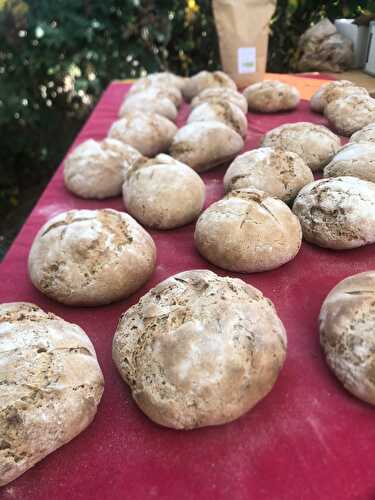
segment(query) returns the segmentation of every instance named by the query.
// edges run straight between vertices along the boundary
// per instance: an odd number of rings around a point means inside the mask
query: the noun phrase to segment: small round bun
[[[138,80],[131,87],[139,87],[139,88],[143,86],[145,81],[149,82],[153,85],[178,88],[181,92],[185,85],[187,78],[168,72],[159,72],[150,74],[145,77]]]
[[[375,360],[374,356],[375,348],[374,322],[375,312],[375,271],[368,271],[344,279],[328,294],[322,306],[320,314],[320,341],[329,367],[347,390],[360,399],[375,406]]]
[[[134,162],[143,156],[133,147],[115,139],[107,138],[99,142],[92,139],[88,139],[82,143],[71,152],[64,163],[64,182],[67,189],[79,197],[90,199],[101,199],[119,195],[121,191],[124,178],[124,167],[129,166]]]
[[[331,161],[324,169],[324,177],[329,177],[350,176],[357,177],[364,180],[375,182],[375,143],[348,143],[337,153]]]
[[[122,117],[131,112],[138,111],[150,112],[161,115],[172,121],[176,120],[178,112],[176,105],[164,90],[153,86],[148,87],[150,88],[126,96],[124,101],[119,110],[119,117]]]
[[[261,145],[278,149],[282,149],[296,153],[301,157],[312,171],[318,170],[324,167],[332,158],[339,149],[341,144],[340,138],[324,126],[306,122],[299,122],[285,124],[273,129],[264,135]]]
[[[274,80],[264,80],[264,81],[253,84],[249,86],[244,90],[243,94],[247,100],[249,110],[265,113],[270,113],[274,112],[291,110],[296,108],[300,101],[300,95],[298,90],[296,87],[280,81]]]
[[[230,127],[238,133],[242,138],[246,139],[248,126],[246,117],[239,107],[230,102],[220,101],[212,101],[210,102],[204,102],[193,109],[188,119],[187,123],[206,121],[219,121]]]
[[[138,111],[135,111],[125,114],[124,117],[113,123],[108,133],[109,137],[119,140],[134,147],[143,155],[151,157],[155,156],[160,153],[165,152],[169,147],[177,130],[176,125],[163,116],[154,113]]]
[[[323,113],[326,106],[331,102],[337,99],[350,95],[357,94],[368,95],[368,92],[365,88],[356,86],[354,83],[346,80],[341,80],[324,84],[318,89],[312,97],[310,101],[310,108],[314,111],[319,113]]]
[[[244,145],[244,141],[238,133],[223,123],[216,121],[199,121],[190,123],[179,129],[174,138],[170,148],[170,155],[176,159],[188,165],[198,172],[202,172],[233,159],[240,152]]]
[[[127,171],[123,189],[124,202],[128,212],[142,224],[156,229],[169,229],[185,225],[193,221],[200,213],[203,207],[205,198],[205,186],[199,175],[188,166],[166,155],[162,154],[153,159],[140,161]]]
[[[285,203],[278,199],[269,197],[266,193],[251,188],[240,190],[232,191],[222,199],[213,204],[202,213],[197,222],[194,239],[196,246],[201,255],[214,265],[226,270],[246,273],[266,271],[279,267],[294,258],[298,252],[301,245],[302,234],[299,222]]]
[[[199,93],[191,102],[191,106],[193,109],[198,106],[205,102],[210,103],[225,102],[229,102],[234,105],[240,108],[243,113],[246,114],[248,110],[247,100],[241,93],[236,90],[230,88],[220,87],[211,87]]]
[[[224,188],[226,192],[239,189],[248,188],[254,188],[265,192],[271,196],[278,198],[287,203],[293,201],[301,188],[314,180],[312,172],[302,159],[295,153],[287,151],[265,147],[246,152],[235,159],[229,167],[224,177]]]
[[[177,108],[181,106],[183,101],[182,94],[178,87],[168,85],[161,83],[157,81],[155,82],[146,77],[142,79],[138,80],[132,85],[127,94],[124,101],[129,97],[139,93],[150,92],[154,92],[167,98],[172,101]]]
[[[298,217],[302,227],[304,239],[319,246],[338,250],[349,249],[363,246],[375,242],[375,184],[351,176],[344,176],[327,179],[322,179],[309,184],[302,189],[296,198],[293,207],[293,211]]]
[[[364,127],[358,131],[353,134],[350,138],[350,142],[352,143],[356,143],[367,142],[375,143],[375,123],[370,123],[370,124]]]
[[[33,241],[29,256],[29,275],[34,286],[49,297],[67,305],[82,306],[95,306],[110,303],[129,296],[143,285],[151,275],[155,267],[156,251],[152,238],[134,219],[127,214],[110,209],[100,210],[72,210],[58,215],[49,220],[40,230]]]
[[[375,121],[375,99],[367,95],[363,95],[353,94],[330,102],[324,109],[324,113],[330,123],[337,131],[339,133],[345,136],[349,136],[366,126]]]
[[[155,422],[161,425],[177,429],[186,429],[223,424],[235,420],[252,408],[270,392],[277,379],[286,357],[287,339],[285,330],[271,301],[263,296],[260,291],[239,279],[218,276],[207,270],[195,270],[180,273],[167,279],[152,289],[121,317],[113,340],[113,359],[122,377],[131,388],[133,398],[144,413]]]
[[[206,71],[202,71],[185,80],[185,84],[182,90],[185,100],[190,101],[201,92],[206,89],[212,87],[220,87],[229,88],[235,90],[237,89],[235,82],[227,75],[221,71],[210,72]]]
[[[4,486],[18,477],[48,455],[74,438],[90,425],[95,416],[103,392],[104,380],[93,346],[85,332],[78,326],[67,322],[52,313],[46,313],[34,304],[20,302],[0,304],[0,352],[1,356],[0,371],[0,400],[1,404],[0,425],[0,486]]]

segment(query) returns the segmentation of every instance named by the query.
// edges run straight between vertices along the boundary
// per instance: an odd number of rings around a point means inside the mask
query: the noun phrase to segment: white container
[[[375,22],[371,20],[369,28],[369,38],[366,62],[365,67],[365,72],[373,76],[375,76]]]
[[[369,34],[369,28],[366,26],[360,26],[353,23],[354,19],[336,19],[335,22],[335,26],[338,32],[353,42],[354,56],[352,68],[363,68],[366,62],[367,51]]]

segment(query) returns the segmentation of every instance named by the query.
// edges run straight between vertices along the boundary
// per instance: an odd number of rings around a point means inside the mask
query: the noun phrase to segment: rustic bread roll
[[[222,87],[211,87],[199,93],[191,102],[191,106],[193,109],[198,106],[205,102],[211,103],[212,102],[216,103],[219,102],[229,102],[234,105],[240,108],[243,113],[246,114],[248,110],[247,100],[243,95],[236,90],[228,88]]]
[[[300,95],[298,90],[296,87],[280,81],[274,80],[266,80],[252,84],[244,90],[243,94],[247,100],[249,110],[266,113],[290,110],[295,109],[298,105],[300,101]]]
[[[197,173],[186,165],[166,155],[161,154],[154,159],[136,162],[127,172],[123,188],[124,201],[127,211],[143,225],[159,229],[170,229],[188,224],[196,218],[203,208],[205,197],[205,185]]]
[[[371,96],[354,94],[330,102],[324,109],[324,113],[332,126],[342,135],[349,136],[366,126],[375,121],[375,100]]]
[[[375,348],[374,323],[375,311],[375,271],[368,271],[351,276],[341,281],[327,296],[322,306],[320,314],[320,341],[326,358],[327,364],[347,390],[357,397],[375,406],[375,360],[374,356]]]
[[[324,177],[329,177],[350,176],[357,177],[364,180],[375,182],[375,143],[348,143],[336,154],[328,165],[324,169]]]
[[[182,90],[185,100],[190,101],[197,95],[204,90],[211,87],[222,87],[229,88],[235,90],[237,89],[235,82],[227,75],[221,71],[210,72],[206,71],[202,71],[185,80],[184,86]]]
[[[173,86],[153,81],[147,77],[136,81],[130,88],[125,98],[125,99],[129,96],[133,96],[136,94],[151,91],[151,89],[154,89],[164,96],[171,100],[175,105],[178,109],[180,107],[183,101],[182,94],[178,87]]]
[[[353,134],[350,138],[350,142],[353,143],[368,142],[375,143],[375,123],[370,123],[370,124],[364,127],[358,131]]]
[[[124,117],[113,123],[108,133],[109,137],[119,140],[134,147],[143,155],[152,157],[168,149],[177,131],[176,125],[163,116],[154,113],[138,111],[134,111],[124,115]]]
[[[198,172],[203,172],[218,165],[230,160],[240,152],[244,145],[243,139],[233,129],[218,121],[206,121],[204,122],[192,122],[179,129],[174,138],[170,148],[170,155],[181,162],[186,164]]]
[[[68,305],[96,306],[109,303],[129,296],[146,282],[154,270],[156,257],[155,245],[150,235],[129,215],[110,209],[101,210],[72,210],[58,215],[49,220],[40,230],[33,241],[29,256],[29,275],[34,286],[51,298]]]
[[[310,101],[310,108],[316,112],[323,113],[326,106],[328,104],[336,99],[344,97],[348,95],[357,94],[368,95],[368,92],[365,88],[356,86],[354,83],[346,80],[339,81],[335,81],[328,83],[322,85],[315,93],[312,97]]]
[[[269,270],[279,267],[294,258],[298,252],[301,244],[302,234],[299,222],[285,203],[278,199],[269,197],[266,193],[249,188],[240,190],[232,191],[222,199],[208,207],[201,215],[197,221],[195,233],[195,244],[201,255],[213,264],[226,270],[249,273]]]
[[[353,177],[346,176],[334,178],[318,180],[304,187],[297,196],[293,206],[293,211],[298,217],[302,227],[304,239],[319,246],[339,250],[354,248],[366,245],[375,242],[375,184]]]
[[[237,157],[230,165],[224,177],[224,188],[226,192],[239,189],[248,188],[255,188],[265,192],[271,196],[278,198],[287,203],[291,202],[296,196],[301,188],[314,180],[313,174],[309,168],[297,154],[287,151],[270,148],[259,148],[245,153]]]
[[[260,145],[293,152],[299,155],[313,172],[324,167],[329,162],[340,147],[340,138],[324,126],[306,122],[299,122],[295,123],[289,123],[275,128],[266,133]]]
[[[143,156],[131,146],[123,143],[115,139],[107,138],[102,141],[96,141],[92,139],[88,139],[82,143],[70,153],[64,163],[64,181],[66,188],[81,198],[100,199],[120,195],[124,178],[124,165],[130,165]]]
[[[124,101],[120,108],[118,115],[122,117],[131,112],[138,111],[150,112],[161,115],[172,121],[175,121],[178,113],[177,107],[164,91],[157,87],[152,86],[145,90],[133,93],[125,97]]]
[[[167,87],[173,87],[178,88],[181,92],[186,82],[187,78],[168,72],[159,72],[150,74],[145,77],[138,80],[131,87],[137,87],[142,88],[144,84],[144,81],[150,82],[153,85],[157,85]]]
[[[0,305],[0,479],[0,487],[14,480],[45,457],[80,434],[93,420],[103,392],[104,381],[93,346],[86,334],[79,326],[67,322],[51,313],[46,313],[36,306],[29,303],[19,302]]]
[[[239,417],[252,408],[272,389],[285,360],[287,343],[286,332],[270,300],[264,297],[260,291],[240,280],[227,277],[220,277],[208,270],[195,270],[181,273],[167,279],[152,289],[122,316],[115,334],[113,344],[113,358],[120,373],[131,389],[133,397],[140,408],[148,417],[158,424],[177,429],[187,429],[227,423]]]
[[[194,108],[188,118],[187,123],[206,121],[219,121],[230,127],[245,139],[247,135],[247,131],[248,127],[247,118],[238,106],[235,105],[230,102],[220,101],[212,101],[210,102],[205,102]]]

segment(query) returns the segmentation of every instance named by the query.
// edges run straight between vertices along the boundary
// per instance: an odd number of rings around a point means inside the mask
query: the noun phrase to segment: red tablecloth
[[[220,274],[224,272],[207,264],[197,253],[193,244],[194,224],[168,232],[151,231],[158,250],[157,269],[149,283],[129,300],[99,308],[68,308],[49,300],[33,288],[28,278],[26,264],[29,247],[38,229],[50,217],[62,211],[74,208],[124,208],[120,198],[98,202],[80,200],[64,190],[61,167],[38,203],[0,267],[0,302],[30,301],[81,326],[93,341],[106,381],[104,394],[96,419],[88,429],[70,443],[56,451],[12,483],[0,490],[0,499],[34,500],[85,499],[113,500],[119,498],[134,500],[149,498],[176,499],[296,500],[375,499],[375,476],[372,461],[375,457],[375,410],[346,392],[326,368],[319,346],[317,319],[323,298],[337,282],[347,276],[374,267],[374,245],[351,251],[335,252],[304,244],[298,256],[290,263],[275,271],[258,274],[238,276],[260,289],[274,302],[287,330],[289,343],[286,364],[272,392],[249,413],[230,425],[185,432],[163,429],[147,419],[133,403],[127,387],[120,378],[111,360],[111,342],[120,314],[151,287],[172,274],[192,268],[209,268]],[[115,82],[104,94],[98,106],[77,139],[75,145],[90,137],[100,139],[105,136],[127,87]],[[249,136],[246,149],[258,147],[261,134],[282,123],[305,120],[325,124],[325,118],[308,112],[308,102],[302,102],[296,112],[271,115],[249,115]],[[207,188],[207,205],[221,197],[224,168],[217,168],[203,175]],[[180,125],[188,113],[185,108],[179,118]]]

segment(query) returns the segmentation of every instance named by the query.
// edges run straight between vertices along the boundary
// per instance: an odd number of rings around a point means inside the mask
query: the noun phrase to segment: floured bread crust
[[[125,101],[129,97],[134,95],[138,93],[150,92],[154,92],[162,95],[166,97],[172,101],[177,109],[181,106],[183,101],[182,94],[178,87],[168,84],[157,81],[159,80],[150,79],[149,77],[145,77],[136,81],[130,88],[128,92],[125,97]]]
[[[218,101],[204,102],[193,109],[188,118],[187,123],[190,123],[200,121],[220,121],[234,130],[244,139],[247,137],[248,122],[246,117],[239,107],[229,101],[228,102],[224,101]]]
[[[266,133],[263,138],[261,145],[293,152],[299,155],[311,169],[313,171],[321,169],[329,162],[340,147],[340,138],[324,126],[314,124],[307,122],[298,122],[296,123],[289,123],[275,128]]]
[[[356,94],[368,95],[368,91],[364,87],[360,87],[356,86],[353,82],[345,80],[340,80],[324,84],[318,89],[312,97],[310,101],[310,108],[316,112],[323,113],[326,106],[331,102],[335,100],[349,95]]]
[[[123,188],[123,194],[126,210],[143,225],[154,228],[163,229],[169,229],[182,226],[191,222],[197,217],[203,208],[205,197],[205,186],[199,175],[188,166],[166,155],[158,155],[156,158],[135,163],[127,172]]]
[[[274,269],[288,262],[296,256],[301,245],[302,233],[298,219],[284,202],[255,189],[248,188],[230,192],[222,199],[211,205],[202,213],[197,222],[194,238],[196,246],[201,255],[214,265],[227,270],[247,273],[264,271]]]
[[[370,124],[364,127],[353,134],[350,138],[350,142],[368,142],[375,143],[375,123],[370,123]]]
[[[169,151],[171,156],[181,162],[186,164],[198,172],[202,172],[233,159],[240,152],[244,145],[243,139],[234,130],[223,123],[216,121],[196,121],[188,124],[179,129],[173,140]]]
[[[324,169],[324,177],[352,176],[368,181],[375,182],[375,143],[348,143],[336,154],[328,165]]]
[[[274,384],[285,359],[287,342],[285,330],[270,300],[264,297],[259,290],[238,279],[220,277],[207,269],[182,272],[162,282],[145,295],[121,317],[113,340],[113,359],[123,378],[129,385],[134,399],[145,414],[158,424],[178,429],[186,429],[226,423],[236,419],[249,410],[269,392]]]
[[[108,133],[108,137],[116,139],[132,146],[143,155],[151,157],[166,151],[169,147],[177,130],[176,125],[163,116],[154,113],[139,111],[134,111],[125,114],[122,118],[113,123]]]
[[[124,168],[128,167],[143,156],[131,146],[115,139],[107,138],[99,142],[92,139],[88,139],[82,143],[70,153],[64,163],[64,183],[67,189],[79,197],[91,199],[100,199],[120,195],[124,178]]]
[[[68,305],[96,306],[110,303],[130,295],[144,284],[151,275],[155,267],[156,251],[154,243],[150,235],[129,215],[112,209],[100,210],[72,210],[58,215],[49,220],[40,230],[33,241],[29,255],[29,275],[34,286],[51,298]]]
[[[119,117],[123,117],[127,113],[136,111],[152,112],[164,116],[173,122],[177,119],[178,110],[173,100],[169,97],[168,93],[158,87],[151,86],[143,91],[139,91],[126,96],[124,101],[119,110]]]
[[[211,87],[205,90],[204,90],[197,95],[191,102],[191,106],[193,109],[198,106],[204,102],[212,103],[221,102],[229,102],[234,105],[240,108],[243,113],[246,114],[248,110],[247,100],[241,93],[234,89],[222,87]]]
[[[208,71],[202,71],[185,80],[185,84],[182,90],[184,98],[189,102],[196,96],[201,92],[206,89],[212,87],[220,87],[229,88],[235,90],[237,88],[235,83],[228,75],[221,71],[210,72]]]
[[[51,313],[46,313],[34,304],[20,302],[0,305],[0,487],[15,479],[56,449],[67,443],[85,429],[93,420],[103,392],[104,381],[93,346],[86,334],[79,326],[67,322]]]
[[[229,167],[224,177],[224,188],[226,192],[239,189],[248,188],[255,188],[265,192],[272,196],[280,199],[286,203],[290,203],[296,196],[302,187],[314,180],[311,170],[297,154],[287,151],[265,147],[246,152],[236,158]]]
[[[357,397],[375,406],[375,360],[374,356],[375,348],[375,271],[370,271],[351,276],[340,282],[327,296],[322,306],[320,314],[320,341],[329,367],[347,390]]]
[[[360,247],[375,242],[375,184],[351,176],[345,176],[326,179],[322,179],[309,184],[302,189],[295,200],[292,211],[298,216],[302,227],[304,239],[320,246],[339,250]]]
[[[330,102],[325,108],[323,112],[333,127],[342,135],[349,136],[366,126],[375,121],[375,99],[367,95],[352,94]]]
[[[300,95],[298,90],[295,86],[276,80],[265,80],[251,85],[244,90],[243,94],[247,100],[249,110],[266,113],[291,110],[296,108],[300,101]]]

